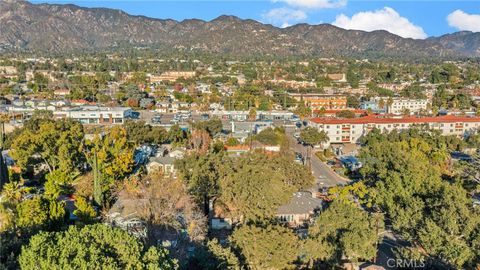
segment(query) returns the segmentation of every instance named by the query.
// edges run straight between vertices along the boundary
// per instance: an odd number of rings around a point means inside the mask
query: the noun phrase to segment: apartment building
[[[313,118],[309,120],[309,124],[317,129],[326,133],[329,139],[328,145],[338,143],[357,143],[360,137],[366,134],[375,128],[388,132],[395,130],[404,130],[416,126],[427,126],[432,129],[440,131],[442,135],[454,135],[461,136],[468,132],[477,131],[480,127],[480,117],[476,117],[458,116],[450,115],[434,117],[419,117],[387,118],[374,115],[359,118],[347,119],[323,118]]]
[[[315,94],[310,94],[289,93],[289,96],[297,101],[305,101],[305,106],[309,107],[313,110],[318,110],[322,108],[329,109],[343,109],[347,108],[347,97],[342,95],[337,95]]]
[[[387,113],[400,115],[408,111],[410,115],[423,111],[427,110],[428,103],[428,99],[410,99],[398,98],[394,98],[390,100],[387,98],[383,99],[385,105],[384,105],[387,109]],[[378,104],[382,98],[376,98],[375,100]]]

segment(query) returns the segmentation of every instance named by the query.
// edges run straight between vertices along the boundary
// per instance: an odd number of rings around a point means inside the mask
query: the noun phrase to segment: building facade
[[[359,118],[347,119],[323,118],[313,118],[309,120],[309,124],[317,129],[326,133],[329,139],[327,144],[338,143],[357,143],[359,139],[375,128],[388,132],[395,130],[405,130],[417,126],[426,126],[434,130],[438,130],[443,135],[452,135],[461,136],[468,132],[476,132],[480,127],[480,117],[471,117],[447,115],[448,116],[428,117],[414,117],[392,118],[376,116],[368,116]]]
[[[72,119],[78,121],[83,124],[123,124],[127,118],[131,118],[133,112],[131,108],[125,107],[109,107],[87,106],[80,107],[75,107],[65,108],[62,110],[54,111],[53,113],[55,118],[59,119],[66,118]]]
[[[387,108],[387,113],[399,115],[401,114],[405,114],[405,112],[409,112],[407,113],[412,114],[418,113],[422,111],[426,111],[428,107],[428,100],[426,99],[408,99],[398,98],[394,98],[389,101],[388,99],[384,101],[385,105]],[[392,104],[387,104],[390,103]]]
[[[347,97],[343,95],[336,95],[314,94],[304,94],[290,93],[289,96],[297,101],[304,101],[305,106],[309,107],[313,110],[318,110],[322,108],[327,109],[347,109]]]

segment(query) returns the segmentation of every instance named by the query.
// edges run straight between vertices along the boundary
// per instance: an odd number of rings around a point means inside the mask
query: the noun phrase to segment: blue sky
[[[135,1],[121,0],[94,1],[84,0],[33,0],[34,3],[71,3],[86,7],[104,7],[120,9],[130,14],[164,19],[169,18],[180,20],[194,18],[210,20],[222,15],[234,15],[246,19],[252,19],[282,27],[304,22],[312,24],[331,23],[343,28],[364,30],[369,31],[380,29],[386,30],[404,37],[423,38],[430,36],[437,36],[462,30],[480,32],[480,0],[460,1],[435,1],[391,0],[387,1],[345,0],[248,0],[241,1],[229,0],[182,0],[178,1],[156,0],[139,0]]]

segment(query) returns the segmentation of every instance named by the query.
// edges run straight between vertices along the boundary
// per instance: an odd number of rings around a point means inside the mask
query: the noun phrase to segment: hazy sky
[[[462,30],[480,32],[480,0],[460,1],[419,1],[397,0],[381,1],[345,0],[246,0],[242,1],[228,0],[215,0],[211,1],[201,0],[182,0],[178,1],[156,0],[119,0],[93,1],[83,0],[33,0],[34,3],[70,3],[86,7],[104,7],[120,9],[130,14],[139,15],[163,19],[168,18],[179,20],[194,18],[210,20],[222,15],[235,15],[242,18],[252,19],[282,27],[304,22],[312,24],[329,23],[348,29],[357,29],[369,31],[382,29],[404,37],[424,38]]]

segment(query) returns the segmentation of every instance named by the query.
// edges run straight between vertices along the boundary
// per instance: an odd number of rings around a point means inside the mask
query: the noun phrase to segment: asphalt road
[[[311,166],[312,172],[316,180],[316,188],[319,189],[322,187],[331,187],[341,185],[346,185],[349,181],[349,180],[340,176],[336,173],[326,164],[320,160],[317,156],[312,153],[311,158]],[[289,139],[290,148],[294,151],[301,153],[305,158],[307,154],[307,146],[297,143],[297,140],[293,136],[295,130],[292,126],[285,129]]]

